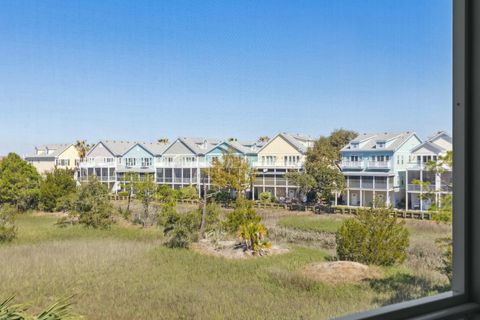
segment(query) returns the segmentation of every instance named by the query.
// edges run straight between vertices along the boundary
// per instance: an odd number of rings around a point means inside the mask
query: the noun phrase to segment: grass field
[[[326,216],[292,216],[281,218],[279,221],[279,225],[284,227],[306,231],[322,232],[326,232],[335,233],[342,223],[343,219],[339,218],[333,218]]]
[[[233,260],[201,255],[189,250],[169,249],[162,246],[162,233],[156,228],[142,229],[131,226],[115,226],[108,230],[94,230],[76,226],[61,228],[54,225],[57,217],[28,215],[21,215],[18,220],[18,238],[9,244],[0,245],[0,293],[5,296],[16,295],[16,301],[28,302],[35,306],[32,310],[48,305],[57,298],[75,294],[74,311],[88,319],[322,319],[435,293],[446,288],[444,279],[433,271],[426,274],[414,269],[423,262],[423,252],[413,252],[410,261],[401,267],[384,269],[385,275],[383,279],[334,286],[307,279],[297,271],[307,264],[326,260],[331,252],[320,247],[296,245],[289,240],[291,250],[287,254],[243,260]],[[414,239],[412,250],[420,250],[423,246],[432,251],[429,243],[449,230],[418,224],[410,227],[418,233],[426,230],[422,236]],[[284,229],[290,226],[292,230],[305,223],[319,226],[323,230],[331,230],[339,222],[315,221],[319,216],[309,216],[295,222],[296,217],[285,217],[278,222]],[[277,223],[276,219],[269,219],[270,224]],[[417,262],[413,257],[418,254]]]

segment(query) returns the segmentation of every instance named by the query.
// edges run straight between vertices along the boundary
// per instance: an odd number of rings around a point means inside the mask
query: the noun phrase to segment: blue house
[[[392,133],[386,133],[360,134],[341,150],[341,158],[340,167],[346,179],[346,190],[337,198],[337,202],[351,206],[372,206],[377,201],[397,207],[404,207],[405,197],[405,173],[408,166],[410,153],[413,148],[421,144],[420,138],[414,132]]]
[[[207,163],[211,164],[214,159],[222,159],[223,155],[227,153],[231,153],[236,156],[241,157],[248,161],[251,167],[257,160],[257,151],[261,148],[262,144],[258,142],[240,142],[233,140],[229,141],[223,141],[218,144],[207,152],[205,155],[205,159]]]

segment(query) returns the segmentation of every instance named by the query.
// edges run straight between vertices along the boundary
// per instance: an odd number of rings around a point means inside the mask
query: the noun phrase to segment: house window
[[[125,165],[128,167],[132,167],[136,165],[136,158],[126,158],[125,161]]]

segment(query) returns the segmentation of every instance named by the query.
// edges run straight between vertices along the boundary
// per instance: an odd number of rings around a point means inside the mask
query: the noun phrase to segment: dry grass
[[[303,274],[312,279],[330,284],[353,283],[357,283],[366,280],[377,279],[381,278],[382,274],[380,268],[349,261],[336,261],[332,262],[327,262],[315,263],[305,266],[302,270]]]
[[[409,265],[384,270],[385,278],[353,284],[330,284],[314,281],[299,272],[308,265],[323,262],[329,256],[325,250],[297,245],[291,247],[289,253],[255,259],[231,260],[199,254],[190,250],[167,249],[161,245],[162,237],[161,232],[155,228],[145,229],[129,226],[115,226],[110,230],[86,229],[80,226],[60,228],[53,225],[57,217],[25,215],[19,218],[19,238],[10,244],[0,246],[0,292],[6,296],[17,294],[17,301],[27,301],[40,308],[50,304],[54,299],[76,293],[74,312],[84,315],[86,319],[316,319],[323,319],[437,292],[442,289],[438,284],[413,273]],[[275,217],[271,217],[269,223],[275,223]],[[419,232],[423,226],[415,226]],[[420,242],[423,237],[416,237]]]

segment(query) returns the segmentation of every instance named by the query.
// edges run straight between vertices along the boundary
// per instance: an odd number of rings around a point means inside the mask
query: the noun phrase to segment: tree
[[[78,218],[78,222],[88,227],[99,228],[108,228],[113,221],[112,218],[112,207],[110,203],[108,189],[107,187],[95,178],[91,178],[87,183],[81,185],[77,190],[75,198],[72,202],[72,206],[70,214],[73,218]]]
[[[241,157],[235,155],[231,152],[226,152],[223,156],[223,160],[215,159],[214,158],[212,166],[210,169],[210,176],[212,185],[220,189],[224,189],[230,191],[236,191],[238,195],[250,187],[255,175],[247,160]]]
[[[405,226],[405,221],[398,221],[395,215],[387,208],[370,208],[368,209],[360,209],[356,217],[345,220],[336,233],[337,255],[340,260],[348,260],[368,264],[382,265],[387,266],[403,262],[407,255],[407,251],[409,244],[409,233]]]
[[[158,142],[162,144],[166,144],[165,145],[169,143],[169,139],[165,137],[163,138],[158,139]]]
[[[85,159],[86,155],[90,149],[90,145],[88,144],[87,144],[86,140],[77,140],[76,144],[75,142],[75,147],[78,153],[80,160],[81,161],[83,161]]]
[[[300,173],[290,173],[286,176],[294,184],[299,185],[301,190],[305,193],[313,192],[321,201],[328,202],[334,192],[343,190],[345,185],[345,178],[339,169],[336,164],[338,151],[332,145],[329,138],[325,137],[321,137],[315,141],[314,146],[307,151],[305,166],[305,171]]]
[[[337,152],[337,159],[340,160],[340,150],[345,146],[358,135],[358,133],[354,131],[342,129],[335,129],[330,135],[328,139],[329,139],[330,144]]]
[[[0,161],[0,203],[8,203],[14,205],[20,210],[24,210],[36,207],[38,202],[39,190],[39,186],[41,178],[35,168],[30,164],[22,159],[16,153],[11,153]]]
[[[40,182],[40,195],[39,204],[41,209],[50,212],[61,209],[60,206],[63,202],[62,198],[68,197],[76,191],[76,183],[73,177],[74,173],[72,170],[55,168],[52,172],[47,172],[45,179]]]
[[[260,136],[258,139],[258,141],[265,143],[269,141],[271,139],[267,136]]]
[[[146,175],[143,179],[139,179],[133,182],[133,188],[135,191],[135,197],[141,201],[144,209],[143,214],[138,217],[143,227],[145,227],[150,217],[149,211],[151,202],[155,199],[156,195],[157,187],[156,182],[155,184],[153,175]]]
[[[127,192],[127,202],[126,215],[130,215],[130,209],[132,197],[134,193],[136,181],[137,183],[140,179],[139,178],[139,174],[137,173],[130,172],[126,172],[121,178],[120,180],[123,185],[123,192]]]

